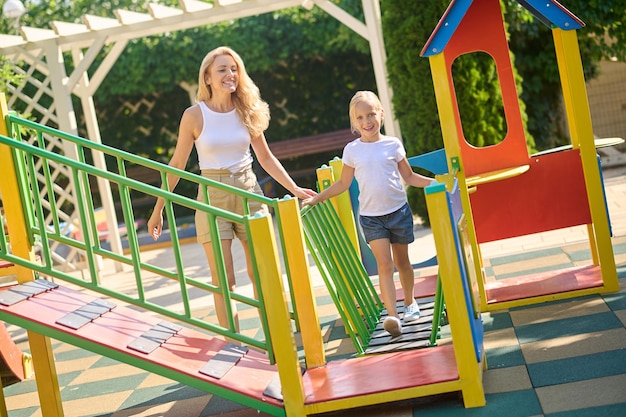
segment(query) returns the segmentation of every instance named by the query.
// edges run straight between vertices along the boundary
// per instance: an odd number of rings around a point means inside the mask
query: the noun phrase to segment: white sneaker
[[[405,306],[403,318],[403,322],[406,323],[412,322],[417,320],[420,316],[420,310],[418,305],[416,301],[414,299],[412,304],[408,306]]]
[[[383,324],[383,328],[393,337],[397,337],[402,335],[402,323],[397,317],[393,316],[389,316],[384,319]]]

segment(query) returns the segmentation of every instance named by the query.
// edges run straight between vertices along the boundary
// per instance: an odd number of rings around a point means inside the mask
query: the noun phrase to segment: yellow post
[[[430,220],[438,258],[439,272],[446,304],[453,346],[460,380],[462,386],[463,400],[466,407],[476,407],[485,405],[485,397],[482,382],[482,363],[484,359],[484,349],[480,349],[483,356],[479,362],[474,349],[474,342],[470,322],[473,318],[466,300],[462,282],[464,278],[458,261],[464,257],[458,252],[453,231],[458,226],[452,223],[448,203],[446,189],[444,184],[434,184],[425,189],[427,208],[430,215]]]
[[[321,328],[317,311],[304,238],[302,223],[297,198],[287,198],[278,201],[278,209],[281,226],[280,232],[283,238],[283,243],[286,254],[286,263],[289,274],[292,278],[292,287],[295,303],[294,309],[297,313],[301,332],[306,364],[307,368],[319,367],[326,363],[323,338],[321,332]]]
[[[251,241],[255,242],[254,249],[261,288],[266,300],[273,300],[267,304],[267,321],[271,337],[281,384],[284,404],[287,416],[304,416],[304,389],[297,352],[295,340],[291,325],[291,320],[287,304],[287,298],[284,290],[273,226],[269,215],[258,214],[250,219],[249,224]]]
[[[341,194],[336,197],[339,218],[347,234],[357,253],[360,253],[359,243],[356,226],[353,213],[350,193],[348,191]],[[329,162],[333,170],[335,180],[341,177],[343,166],[342,159],[336,158]]]
[[[0,193],[3,198],[3,202],[11,244],[11,251],[16,256],[34,261],[35,257],[28,235],[28,230],[20,195],[16,167],[12,155],[11,149],[8,145],[0,144],[0,164],[3,168],[0,184]],[[58,417],[63,416],[62,402],[50,339],[34,332],[28,331],[28,337],[36,379],[42,414],[47,417]],[[8,137],[8,127],[5,122],[9,113],[5,95],[0,92],[0,115],[3,121],[0,125],[0,135]],[[34,272],[24,267],[18,266],[17,271],[18,282],[22,283],[34,280]]]
[[[591,250],[596,255],[600,265],[604,286],[607,291],[619,291],[619,284],[607,216],[601,175],[598,163],[584,75],[577,37],[575,29],[566,31],[555,28],[553,34],[567,117],[573,148],[579,148],[588,198],[592,224],[588,229],[590,233]]]
[[[316,169],[316,172],[318,180],[318,187],[320,192],[328,188],[335,182],[335,178],[332,167],[327,165],[322,165],[320,168]],[[336,211],[338,211],[337,201],[334,197],[331,201]]]
[[[449,76],[447,69],[444,52],[429,57],[437,105],[442,131],[444,146],[448,160],[448,173],[456,172],[451,161],[455,158],[460,166],[456,176],[461,193],[461,201],[464,212],[467,218],[467,232],[471,247],[473,259],[475,260],[474,267],[481,295],[481,310],[487,310],[487,299],[484,280],[482,271],[483,267],[482,255],[477,240],[471,207],[469,192],[464,171],[460,147],[460,139],[455,114],[455,109],[453,101],[452,81]]]

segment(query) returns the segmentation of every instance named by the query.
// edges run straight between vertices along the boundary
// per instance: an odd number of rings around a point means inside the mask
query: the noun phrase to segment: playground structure
[[[447,310],[454,342],[426,349],[406,350],[327,362],[312,292],[298,200],[290,198],[275,200],[238,191],[244,201],[255,198],[269,205],[276,216],[239,216],[211,207],[206,197],[203,203],[124,177],[125,168],[137,163],[158,170],[163,178],[168,172],[203,185],[221,186],[206,179],[7,114],[4,105],[6,129],[0,136],[0,160],[8,169],[0,184],[5,206],[8,235],[2,234],[0,257],[17,266],[18,285],[0,292],[0,319],[27,329],[43,413],[47,416],[63,415],[49,337],[64,341],[274,415],[300,416],[455,391],[462,392],[466,407],[485,405],[481,378],[484,361],[481,340],[471,338],[472,318],[479,314],[474,307],[462,302]],[[130,190],[164,198],[169,221],[175,224],[175,207],[179,205],[204,211],[213,223],[219,215],[244,224],[249,229],[259,299],[213,286],[187,275],[175,228],[171,233],[177,264],[165,267],[156,264],[137,246],[137,232],[128,228],[129,252],[121,256],[103,247],[98,236],[90,190],[92,176],[117,184],[126,224],[134,224]],[[192,290],[209,294],[220,292],[225,298],[257,309],[261,325],[256,337],[236,332],[232,315],[228,329],[202,319],[202,297],[192,297]],[[80,192],[77,225],[82,240],[63,234],[55,208],[60,190],[48,168],[52,160],[65,168],[66,175]],[[84,274],[63,271],[50,255],[52,240],[78,248],[87,268]],[[123,290],[112,288],[96,266],[98,257],[123,263],[136,277]],[[166,310],[150,297],[150,288],[168,285],[180,296],[180,310]],[[468,287],[459,276],[447,275],[441,279],[445,298],[461,300]],[[88,152],[101,152],[114,159],[120,174],[102,170],[86,162]],[[51,137],[75,144],[78,160],[70,159],[47,149]],[[304,360],[299,359],[292,326],[300,330]],[[283,284],[283,274],[279,259],[281,250],[289,285],[289,298]],[[126,304],[159,314],[164,320],[129,309]],[[224,341],[222,337],[256,349],[237,348]],[[274,221],[279,229],[278,240],[274,233]],[[226,280],[222,263],[220,280]],[[437,234],[452,233],[444,227]],[[34,245],[38,248],[39,261],[35,256]],[[221,255],[218,243],[213,249]]]
[[[617,291],[619,287],[611,242],[611,234],[600,164],[596,148],[624,143],[622,138],[594,139],[582,65],[575,31],[585,24],[556,1],[522,1],[518,2],[552,30],[572,144],[530,155],[528,150],[500,3],[496,0],[452,1],[420,54],[429,58],[445,148],[408,159],[412,166],[427,169],[445,183],[451,183],[454,178],[458,181],[467,222],[467,239],[480,294],[481,311],[488,311],[583,295]],[[484,280],[484,268],[480,244],[564,228],[586,225],[593,264],[491,282]],[[500,85],[507,130],[506,136],[497,145],[481,147],[471,145],[465,136],[455,94],[453,72],[454,61],[461,56],[484,51],[494,60]],[[363,262],[371,276],[377,272],[371,252],[356,229],[353,240],[360,249]],[[358,192],[351,188],[351,203],[336,203],[343,213],[356,212]],[[333,174],[318,170],[320,185],[332,183]],[[341,214],[346,230],[355,230],[354,221],[349,215]],[[340,168],[340,162],[334,160],[326,170]],[[426,261],[421,265],[436,263],[434,259]]]
[[[473,197],[496,179],[503,182],[523,177],[536,166],[524,167],[536,157],[517,158],[510,164],[469,169],[460,144],[449,141],[463,136],[454,105],[453,91],[446,60],[452,57],[446,53],[432,57],[436,89],[444,134],[449,174],[425,190],[438,257],[439,274],[452,336],[449,344],[335,361],[326,361],[310,282],[300,212],[295,199],[274,200],[239,192],[241,199],[258,199],[272,208],[274,216],[238,216],[212,208],[205,197],[204,204],[127,178],[124,173],[129,165],[142,165],[158,171],[162,178],[169,172],[198,184],[219,186],[204,179],[10,115],[4,104],[1,112],[6,125],[0,124],[0,161],[8,174],[0,182],[5,205],[8,234],[2,233],[0,258],[15,265],[19,286],[2,292],[0,319],[27,328],[44,416],[63,416],[49,337],[65,341],[274,415],[301,416],[456,391],[462,392],[465,407],[485,405],[481,371],[486,366],[482,344],[481,310],[616,289],[610,272],[611,252],[606,211],[597,209],[603,198],[597,164],[592,136],[575,134],[571,150],[581,155],[587,213],[581,221],[590,220],[590,241],[600,267],[590,266],[593,274],[601,273],[604,285],[496,304],[486,302],[489,291],[482,279],[478,230],[485,230]],[[176,231],[171,235],[177,263],[167,268],[149,262],[138,246],[136,232],[129,227],[129,253],[121,255],[100,246],[90,191],[90,177],[117,184],[126,224],[134,224],[130,190],[165,198],[168,219],[175,225],[175,205],[204,211],[212,222],[219,216],[245,224],[249,231],[259,298],[222,290],[187,275]],[[203,320],[190,288],[210,295],[220,291],[225,297],[257,309],[262,326],[257,338],[235,332],[233,319],[227,329]],[[76,224],[82,232],[81,241],[63,233],[55,210],[63,191],[49,168],[52,161],[63,167],[63,178],[71,182],[78,193]],[[97,267],[98,257],[114,260],[133,270],[136,285],[121,292],[107,286]],[[59,242],[77,249],[86,264],[86,273],[67,273],[55,267],[49,242]],[[158,281],[179,288],[182,311],[165,310],[150,298],[147,289]],[[490,18],[495,19],[495,1],[487,0],[471,3],[452,3],[443,19],[465,14],[465,21],[477,20],[480,10],[473,5],[490,3]],[[88,152],[105,154],[115,160],[117,174],[87,163]],[[76,160],[48,150],[51,136],[63,142],[65,149],[74,148]],[[117,304],[131,304],[178,322],[171,324]],[[305,372],[297,355],[293,326],[301,332]],[[572,59],[571,34],[557,34],[568,39],[562,59]],[[112,330],[122,322],[131,322],[123,338]],[[229,345],[221,336],[254,347],[255,351]],[[579,111],[580,101],[569,96],[569,105]],[[448,47],[464,37],[449,34]],[[70,323],[77,315],[83,317],[83,326]],[[283,285],[283,272],[288,276],[289,295]],[[538,155],[542,167],[554,162]],[[273,221],[278,227],[278,240],[274,233]],[[282,250],[284,272],[278,259]],[[468,7],[467,13],[460,13],[458,7]],[[40,259],[35,258],[34,247],[38,247]],[[492,163],[495,152],[484,163]],[[601,195],[600,203],[590,200]],[[220,279],[225,280],[222,264]],[[541,222],[543,228],[555,226]]]
[[[481,311],[487,311],[577,296],[615,291],[619,289],[603,185],[596,147],[624,142],[620,139],[594,141],[591,119],[576,32],[585,24],[556,1],[522,1],[518,2],[552,30],[572,145],[532,155],[528,153],[500,3],[496,0],[452,2],[421,52],[429,59],[441,123],[449,175],[454,175],[459,183],[464,213],[467,217],[467,233],[480,292]],[[483,280],[483,261],[479,245],[484,243],[573,226],[587,226],[593,264],[570,269],[490,282]],[[464,135],[461,118],[456,101],[452,68],[455,60],[462,55],[477,52],[486,52],[494,60],[500,85],[508,133],[497,146],[473,147]]]

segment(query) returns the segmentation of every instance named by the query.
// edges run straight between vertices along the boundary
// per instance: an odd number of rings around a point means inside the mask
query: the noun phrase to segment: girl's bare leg
[[[393,261],[399,273],[399,277],[404,296],[404,305],[406,306],[411,305],[414,299],[413,295],[414,291],[414,271],[408,255],[408,245],[404,244],[392,244],[391,247],[393,254]]]
[[[381,297],[389,316],[398,316],[396,305],[396,290],[393,278],[394,266],[390,248],[390,243],[388,239],[377,239],[369,242],[371,248],[377,264],[379,276],[379,284],[381,292]]]

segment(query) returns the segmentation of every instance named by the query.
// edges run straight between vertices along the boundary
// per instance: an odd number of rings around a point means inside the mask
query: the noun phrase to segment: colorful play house
[[[535,154],[528,152],[500,2],[496,0],[458,0],[451,3],[421,52],[430,62],[449,173],[456,176],[462,193],[461,199],[467,220],[467,230],[476,276],[484,277],[481,247],[484,243],[576,226],[587,226],[592,264],[520,277],[487,282],[484,278],[478,280],[481,296],[481,311],[488,311],[591,294],[615,291],[619,289],[600,165],[595,147],[618,143],[623,140],[594,140],[590,113],[576,31],[584,26],[583,22],[557,2],[549,0],[519,0],[520,4],[552,30],[571,141],[571,145]],[[495,61],[508,131],[499,144],[477,148],[469,143],[464,135],[461,117],[456,100],[452,69],[455,60],[462,55],[485,52]]]

